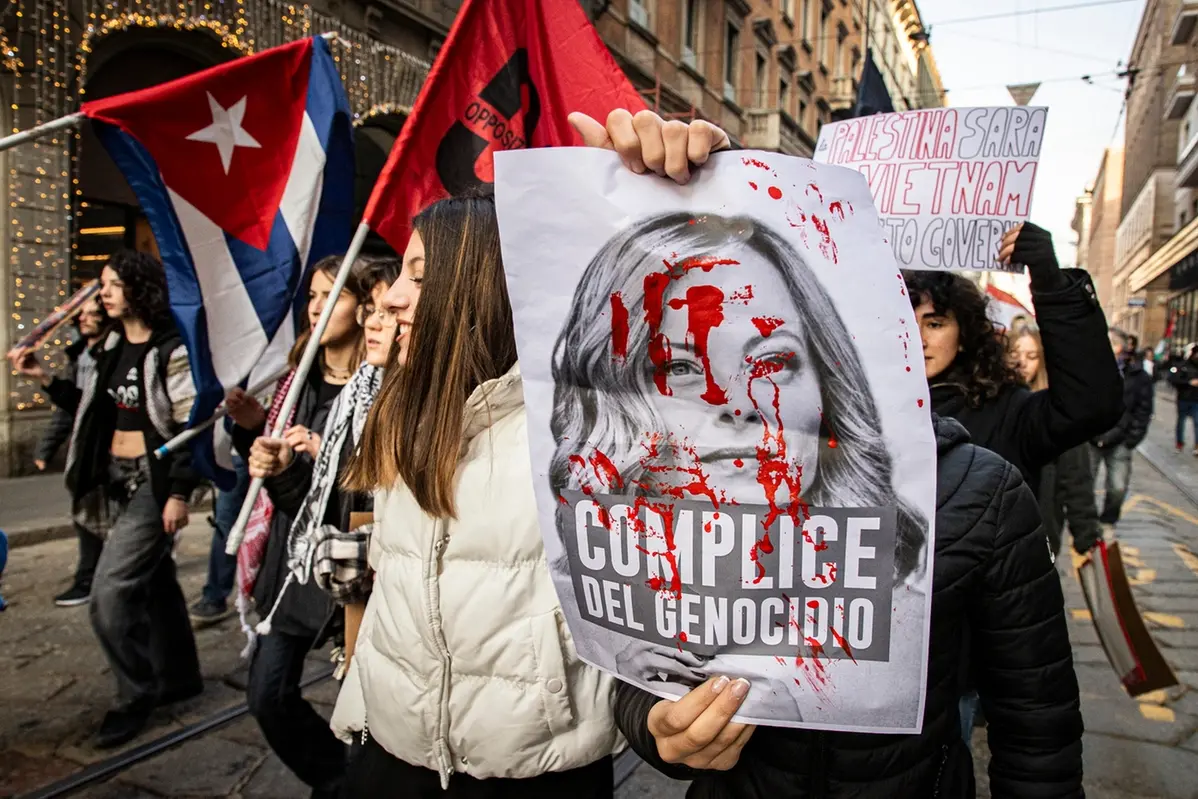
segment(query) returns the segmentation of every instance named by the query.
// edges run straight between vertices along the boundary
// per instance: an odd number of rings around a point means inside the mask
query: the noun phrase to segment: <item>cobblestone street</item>
[[[1086,725],[1085,750],[1087,796],[1093,799],[1195,799],[1198,795],[1198,508],[1187,495],[1198,495],[1198,458],[1172,452],[1173,404],[1162,397],[1149,439],[1135,460],[1130,497],[1118,532],[1139,606],[1155,638],[1183,684],[1133,701],[1125,694],[1111,670],[1095,634],[1069,558],[1059,559]],[[75,541],[66,538],[19,548],[12,553],[2,592],[10,604],[0,622],[0,797],[21,796],[109,757],[86,744],[113,696],[111,679],[89,626],[86,608],[59,609],[51,601],[67,580],[75,558]],[[252,718],[244,716],[73,795],[98,799],[189,796],[254,799],[306,797],[309,793],[268,750]],[[234,619],[196,634],[207,688],[202,697],[157,713],[150,727],[127,751],[243,703],[244,666],[239,655],[245,641]],[[177,551],[180,576],[187,597],[196,597],[204,580],[209,533],[201,513],[195,515]],[[686,788],[642,766],[621,787],[619,798],[681,799]],[[307,695],[326,713],[331,711],[337,684],[326,679],[307,688]],[[980,797],[987,798],[985,730],[977,730],[975,741]],[[314,653],[309,657],[308,676],[318,676],[328,670],[327,653]],[[36,508],[22,511],[27,518],[37,518]],[[1173,481],[1166,479],[1151,462],[1166,470]]]

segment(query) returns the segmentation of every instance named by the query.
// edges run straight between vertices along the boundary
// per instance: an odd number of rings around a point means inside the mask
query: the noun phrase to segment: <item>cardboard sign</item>
[[[570,147],[497,154],[496,193],[506,278],[515,320],[539,516],[551,572],[577,651],[584,660],[662,697],[678,697],[713,673],[746,677],[753,684],[738,718],[752,723],[831,730],[916,732],[922,727],[935,507],[935,445],[911,300],[882,236],[865,181],[854,172],[766,152],[717,153],[687,186],[631,173],[611,151]]]
[[[862,117],[823,126],[816,149],[815,161],[859,170],[868,181],[886,238],[901,268],[932,270],[948,269],[1005,271],[996,261],[1002,234],[1017,224],[1028,219],[1047,113],[1047,108],[997,107],[932,109]],[[1015,264],[1010,270],[1021,271],[1023,267]]]

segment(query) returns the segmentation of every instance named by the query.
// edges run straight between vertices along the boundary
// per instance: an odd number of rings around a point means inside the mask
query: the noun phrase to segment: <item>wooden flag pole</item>
[[[312,329],[302,356],[276,419],[274,429],[268,432],[272,439],[281,439],[286,424],[307,382],[307,376],[315,360],[323,334],[329,323],[338,297],[343,289],[351,269],[359,254],[370,231],[369,225],[363,221],[359,226],[343,259],[329,293],[330,301],[326,302],[318,320]],[[245,534],[245,529],[258,495],[265,482],[260,478],[254,478],[251,482],[237,520],[228,533],[226,551],[227,555],[236,555]]]

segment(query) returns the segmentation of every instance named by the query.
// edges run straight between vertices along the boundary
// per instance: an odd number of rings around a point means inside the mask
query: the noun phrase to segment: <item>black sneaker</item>
[[[120,746],[136,738],[146,726],[153,706],[147,702],[108,711],[94,740],[95,747],[99,749],[108,749]]]
[[[90,584],[82,583],[76,583],[67,590],[55,597],[54,601],[56,606],[63,607],[72,607],[89,604],[90,598]]]
[[[202,598],[189,607],[189,616],[194,628],[201,628],[210,626],[220,623],[234,614],[234,610],[228,606],[226,602],[215,602]]]

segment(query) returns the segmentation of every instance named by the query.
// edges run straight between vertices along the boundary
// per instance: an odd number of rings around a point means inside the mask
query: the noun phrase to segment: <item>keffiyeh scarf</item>
[[[314,464],[310,487],[304,503],[289,532],[288,545],[287,578],[270,613],[258,626],[258,634],[268,634],[272,617],[288,587],[294,582],[305,584],[310,579],[317,540],[331,494],[336,490],[341,457],[347,437],[352,435],[352,442],[359,441],[368,415],[381,385],[384,370],[363,363],[334,400],[325,424],[318,454]]]

